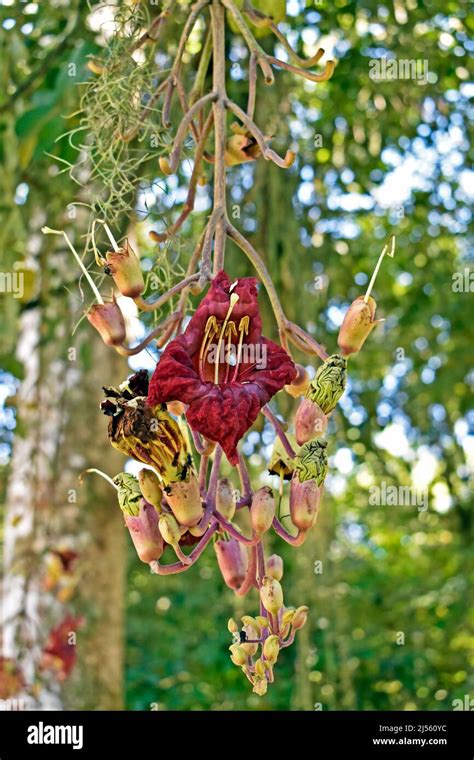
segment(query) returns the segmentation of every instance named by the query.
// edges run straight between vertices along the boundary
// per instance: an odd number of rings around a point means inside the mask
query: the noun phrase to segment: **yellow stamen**
[[[228,322],[227,335],[226,358],[227,367],[224,382],[227,383],[231,365],[230,360],[232,341],[232,337],[237,337],[237,330],[233,321]]]
[[[203,365],[207,354],[207,350],[210,340],[218,332],[217,321],[215,316],[210,316],[207,321],[203,341],[201,347],[199,359],[199,368],[201,376],[203,376]]]
[[[236,379],[238,373],[238,369],[241,359],[243,340],[244,334],[248,335],[250,323],[250,319],[247,315],[240,320],[239,326],[239,330],[240,334],[239,339],[237,354],[237,359],[232,380],[233,383]]]
[[[215,372],[214,381],[215,384],[218,384],[219,374],[219,357],[220,349],[227,325],[228,321],[235,306],[239,299],[239,295],[235,293],[231,293],[230,299],[230,303],[221,331],[217,347]]]

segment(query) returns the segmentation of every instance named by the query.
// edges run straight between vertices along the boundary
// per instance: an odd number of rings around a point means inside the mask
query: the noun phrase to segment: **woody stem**
[[[224,103],[226,98],[226,84],[225,75],[226,71],[225,48],[225,12],[220,0],[213,0],[211,10],[213,42],[213,90],[217,97],[213,104],[215,149],[214,186],[214,209],[226,209],[226,177],[225,154],[226,130],[226,112]],[[214,244],[214,275],[223,268],[224,264],[226,236],[226,212],[219,218],[216,225]]]

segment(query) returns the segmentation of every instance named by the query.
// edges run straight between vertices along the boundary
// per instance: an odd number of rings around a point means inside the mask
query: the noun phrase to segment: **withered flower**
[[[145,288],[145,284],[138,257],[126,239],[117,251],[111,250],[106,253],[106,266],[105,271],[112,276],[117,287],[121,294],[131,298],[135,298],[142,294]]]
[[[306,393],[306,397],[319,406],[323,413],[327,415],[332,412],[345,389],[347,372],[347,360],[343,357],[336,354],[328,357],[319,368]]]

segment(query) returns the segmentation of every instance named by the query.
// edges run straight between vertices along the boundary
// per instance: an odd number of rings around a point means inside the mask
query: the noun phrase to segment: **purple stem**
[[[239,476],[243,493],[243,497],[245,498],[252,495],[252,490],[250,478],[248,470],[244,459],[243,458],[241,453],[239,451],[238,458],[238,466]]]
[[[215,532],[218,528],[218,524],[216,520],[208,529],[194,549],[188,556],[190,562],[186,565],[180,562],[165,565],[161,565],[157,560],[150,563],[150,568],[153,573],[160,575],[176,574],[188,570],[197,560],[201,555]]]
[[[203,454],[201,457],[199,469],[199,485],[200,491],[202,496],[205,495],[207,483],[207,476],[209,460],[209,456]]]
[[[227,520],[217,511],[215,513],[216,520],[217,519],[222,527],[234,538],[244,544],[248,546],[254,546],[260,541],[260,537],[253,534],[252,538],[248,538],[241,533],[232,523]]]
[[[295,459],[296,453],[293,449],[285,433],[280,422],[276,416],[268,406],[264,406],[262,409],[263,413],[272,424],[274,428],[276,433],[281,441],[284,448],[286,452],[291,459]]]
[[[222,456],[222,448],[217,444],[215,451],[207,493],[207,503],[212,505],[212,510],[215,510],[216,500],[216,494]]]
[[[306,535],[306,531],[298,530],[298,534],[296,536],[292,536],[290,533],[289,534],[280,522],[276,516],[273,520],[272,525],[276,533],[284,540],[288,543],[293,546],[298,546],[305,542]]]
[[[239,588],[235,590],[236,595],[241,596],[246,595],[252,586],[257,586],[256,579],[256,567],[257,555],[256,548],[254,545],[250,550],[250,557],[249,564],[247,570],[246,576],[242,584]]]

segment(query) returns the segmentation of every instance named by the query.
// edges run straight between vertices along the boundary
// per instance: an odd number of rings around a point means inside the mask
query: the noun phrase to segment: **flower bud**
[[[295,459],[295,475],[297,475],[301,483],[307,480],[314,479],[318,485],[322,485],[327,473],[328,463],[326,451],[327,443],[324,439],[317,438],[312,441],[308,442],[301,447]]]
[[[271,526],[275,515],[275,502],[272,489],[268,487],[263,487],[254,493],[250,510],[250,516],[252,527],[256,534],[260,536],[267,532]]]
[[[264,577],[260,591],[260,598],[265,609],[272,614],[276,615],[283,605],[283,592],[280,583],[276,580],[269,577]]]
[[[105,344],[109,346],[119,346],[125,341],[126,335],[126,331],[125,322],[121,311],[114,298],[110,303],[97,303],[92,305],[86,315],[89,322],[96,328]]]
[[[145,500],[159,511],[161,507],[162,497],[162,491],[159,480],[155,472],[149,469],[143,468],[138,472],[138,480],[141,492]]]
[[[237,624],[235,620],[231,617],[228,621],[227,628],[228,626],[228,631],[232,634],[237,633],[239,629]]]
[[[247,655],[241,644],[233,644],[228,648],[231,652],[231,659],[233,663],[240,667],[244,666],[247,662]]]
[[[137,256],[127,241],[116,251],[108,251],[106,255],[107,269],[109,274],[111,274],[118,289],[123,296],[135,298],[142,294],[145,288],[145,284],[138,257]]]
[[[335,354],[328,357],[319,368],[314,379],[311,383],[306,394],[306,398],[317,404],[325,415],[330,414],[335,407],[345,388],[347,372],[347,358]]]
[[[353,301],[346,313],[338,335],[338,344],[341,349],[344,356],[359,352],[368,336],[376,325],[384,320],[375,320],[376,302],[370,295],[366,303],[363,295]]]
[[[295,399],[306,393],[307,390],[310,383],[309,375],[305,367],[299,364],[295,364],[297,372],[296,378],[292,382],[292,383],[284,386],[286,392]]]
[[[294,617],[292,621],[292,626],[295,631],[303,627],[307,621],[308,606],[301,606],[296,609]]]
[[[169,162],[168,158],[161,156],[159,159],[159,164],[160,168],[164,175],[168,176],[172,174],[173,173],[170,165]]]
[[[253,688],[253,692],[260,696],[264,696],[267,692],[268,684],[266,677],[260,677],[255,679],[254,687]]]
[[[241,620],[244,626],[250,626],[254,628],[259,632],[260,627],[257,621],[254,617],[247,615],[241,616]]]
[[[265,665],[262,659],[260,658],[256,660],[255,665],[255,672],[257,676],[261,677],[265,676],[265,672],[266,670]]]
[[[255,655],[258,649],[258,643],[248,643],[244,642],[241,642],[241,646],[244,651],[247,655],[251,657]],[[249,625],[245,625],[243,628],[243,632],[245,633],[247,638],[253,640],[258,639],[259,635],[257,631],[253,626]]]
[[[318,405],[314,403],[308,398],[303,398],[300,403],[295,418],[295,435],[297,443],[300,446],[318,436],[324,435],[328,422],[328,417],[322,411]]]
[[[222,478],[218,480],[216,496],[216,504],[217,510],[226,520],[231,521],[235,513],[236,507],[235,492],[232,482],[227,478]]]
[[[306,531],[310,529],[315,525],[318,515],[320,502],[323,490],[323,486],[318,486],[314,478],[301,483],[297,474],[295,473],[290,485],[290,509],[291,519],[293,523],[299,530]]]
[[[279,654],[280,648],[278,636],[274,635],[269,635],[265,641],[263,647],[263,654],[268,662],[274,664],[277,660]]]
[[[178,546],[181,535],[180,528],[176,520],[172,514],[168,513],[162,513],[159,517],[159,528],[165,542],[173,546]]]
[[[191,472],[188,480],[178,481],[170,483],[165,489],[167,501],[173,513],[180,525],[188,527],[193,527],[199,522],[203,514],[203,510],[198,480],[195,474]]]
[[[280,581],[283,575],[283,561],[282,557],[276,554],[273,554],[267,559],[266,564],[266,575],[278,581]]]
[[[260,627],[261,629],[269,627],[269,621],[267,617],[262,616],[258,615],[255,619],[257,623]]]
[[[228,539],[230,540],[219,539],[214,544],[218,564],[224,580],[227,586],[234,590],[239,588],[245,580],[248,564],[248,554],[245,545],[233,538]]]
[[[288,609],[283,613],[281,621],[282,627],[289,625],[292,621],[295,615],[296,611],[293,609]]]
[[[133,516],[125,515],[125,522],[140,560],[148,564],[154,560],[158,560],[161,556],[164,550],[164,542],[159,527],[159,519],[155,507],[150,504],[146,503],[142,499],[142,504],[139,511],[138,516]]]

